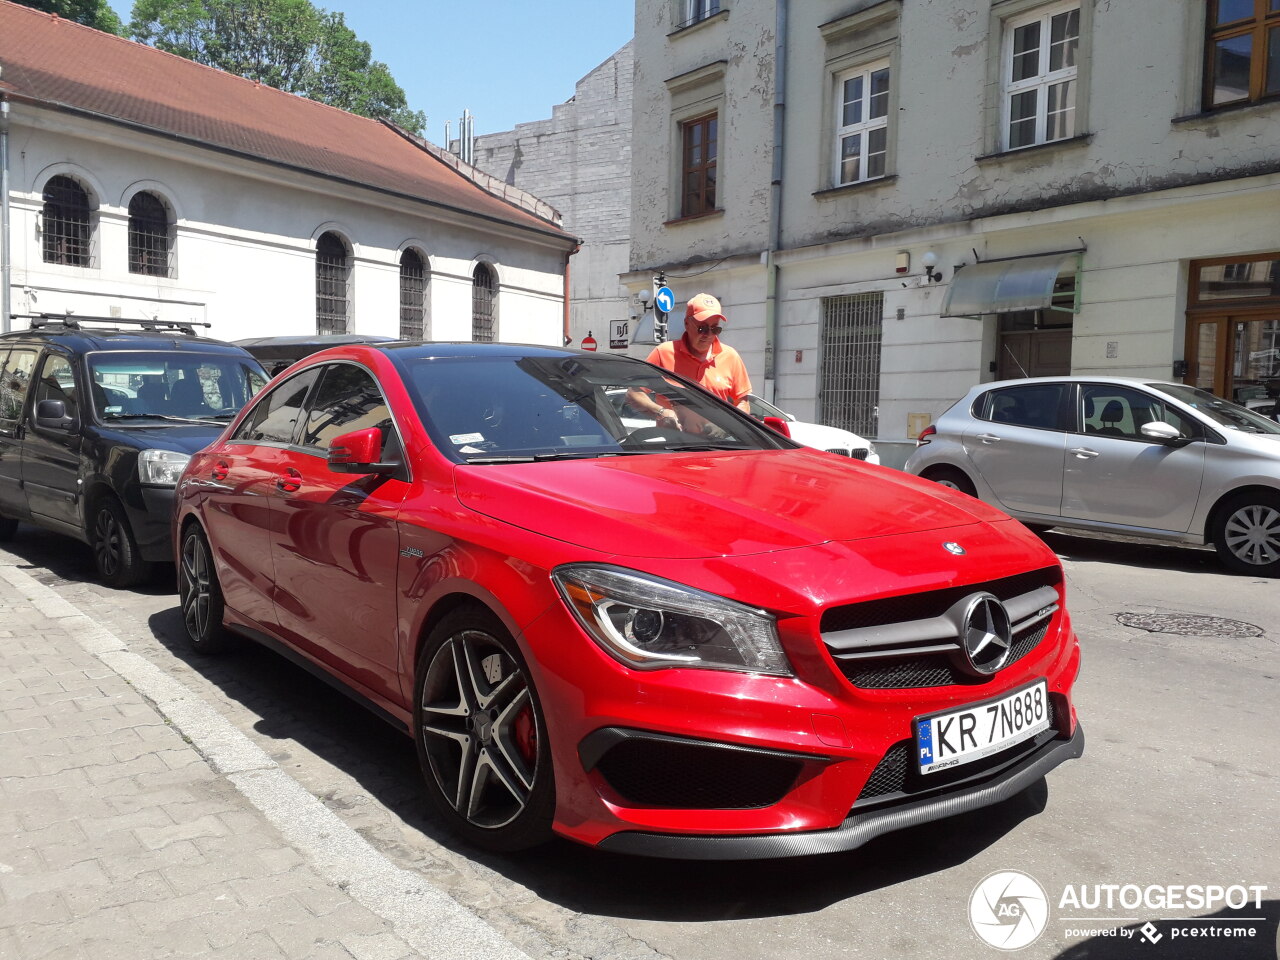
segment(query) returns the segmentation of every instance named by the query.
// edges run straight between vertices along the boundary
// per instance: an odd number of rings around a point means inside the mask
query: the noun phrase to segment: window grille
[[[128,260],[130,273],[161,277],[170,276],[171,235],[168,211],[162,201],[154,194],[144,191],[136,194],[129,203],[128,244]]]
[[[678,12],[676,30],[695,24],[716,14],[720,9],[720,0],[677,0],[677,8]]]
[[[423,258],[415,251],[410,249],[403,253],[400,263],[400,338],[408,340],[421,340],[424,336],[424,326],[426,274]]]
[[[699,216],[716,210],[717,153],[717,115],[713,114],[682,124],[683,153],[682,158],[682,200],[681,217]]]
[[[472,338],[474,342],[493,342],[495,338],[495,298],[496,284],[493,272],[486,264],[478,264],[473,275],[473,315]]]
[[[822,356],[819,401],[822,422],[873,439],[878,436],[878,416],[882,331],[883,293],[871,293],[823,298]]]
[[[329,232],[322,235],[317,242],[316,263],[316,304],[317,332],[322,335],[338,335],[348,333],[349,288],[351,269],[350,256],[345,243],[338,235]]]
[[[42,233],[43,261],[48,263],[79,267],[92,267],[91,248],[91,212],[88,194],[78,182],[68,176],[55,176],[46,184],[43,194]]]

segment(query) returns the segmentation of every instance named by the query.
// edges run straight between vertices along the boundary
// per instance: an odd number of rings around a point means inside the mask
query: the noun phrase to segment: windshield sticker
[[[485,437],[480,433],[467,433],[469,434],[450,435],[450,441],[456,445],[483,442]]]

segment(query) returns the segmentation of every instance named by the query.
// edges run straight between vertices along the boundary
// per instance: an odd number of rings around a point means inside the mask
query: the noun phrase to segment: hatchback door
[[[975,404],[974,418],[962,436],[965,454],[977,472],[993,493],[998,506],[1013,513],[1032,513],[1044,516],[1057,516],[1061,507],[1066,436],[1063,428],[1069,384],[1057,382],[1036,382],[994,389],[979,397]]]
[[[29,511],[21,481],[21,446],[24,430],[22,421],[30,382],[34,373],[38,352],[34,346],[18,345],[0,348],[0,514],[8,518],[19,519],[28,517]]]
[[[279,627],[285,639],[308,648],[365,687],[388,700],[399,700],[396,585],[399,554],[398,514],[408,490],[407,473],[399,477],[339,473],[328,470],[328,443],[344,433],[375,426],[383,432],[383,460],[403,459],[398,434],[384,395],[369,371],[349,361],[325,364],[295,445],[285,452],[276,480],[272,545],[276,582],[275,597]]]
[[[1173,445],[1142,435],[1142,425],[1161,421],[1176,427],[1185,438],[1198,440],[1203,434],[1198,425],[1152,394],[1138,388],[1102,383],[1082,383],[1076,411],[1077,429],[1068,436],[1063,493],[1063,516],[1163,531],[1187,532],[1196,510],[1204,472],[1205,443],[1201,442]]]

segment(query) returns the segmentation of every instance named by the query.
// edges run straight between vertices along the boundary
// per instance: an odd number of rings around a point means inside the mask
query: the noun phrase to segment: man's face
[[[719,316],[710,316],[703,320],[698,320],[692,317],[686,317],[685,321],[687,338],[693,352],[703,354],[710,350],[715,338],[721,331],[725,323],[724,317]]]

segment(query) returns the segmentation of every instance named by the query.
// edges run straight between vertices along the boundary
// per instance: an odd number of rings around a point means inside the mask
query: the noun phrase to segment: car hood
[[[465,506],[489,517],[606,554],[637,557],[682,558],[744,556],[835,541],[850,541],[1006,519],[1005,515],[979,501],[903,474],[880,470],[805,450],[658,454],[524,464],[458,466],[455,470],[456,495]]]
[[[130,421],[128,427],[114,424],[98,426],[97,433],[101,440],[117,445],[146,449],[157,448],[193,454],[212,443],[225,429],[226,423],[182,423],[151,421]]]
[[[834,447],[849,448],[864,448],[870,446],[865,439],[849,431],[825,425],[800,421],[789,421],[788,425],[792,439],[805,445],[821,449]]]

